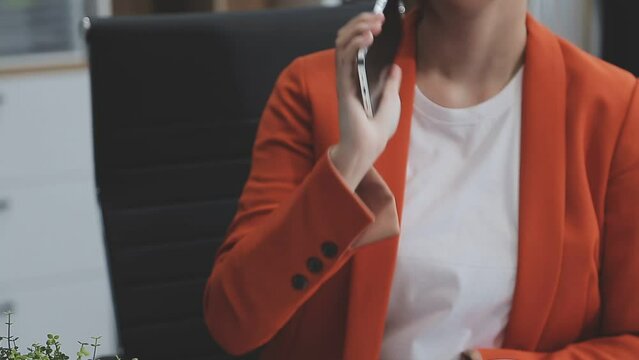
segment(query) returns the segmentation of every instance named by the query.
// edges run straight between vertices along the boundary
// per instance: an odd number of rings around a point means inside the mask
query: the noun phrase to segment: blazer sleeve
[[[379,174],[372,167],[353,193],[330,160],[328,149],[316,158],[313,140],[312,113],[307,94],[304,76],[304,56],[296,59],[280,74],[262,115],[253,147],[251,170],[238,203],[238,210],[227,231],[225,239],[215,256],[214,266],[206,284],[203,299],[205,322],[213,338],[230,354],[239,355],[249,352],[268,342],[288,321],[297,310],[334,274],[350,259],[356,250],[352,245],[357,241],[385,238],[399,233],[394,196]],[[318,258],[323,264],[320,273],[312,273],[306,266],[310,258]]]
[[[485,360],[509,359],[528,360],[604,360],[635,359],[639,357],[639,91],[636,83],[629,110],[621,130],[612,161],[606,197],[602,245],[603,257],[600,279],[602,298],[602,318],[598,338],[570,345],[560,351],[549,353],[535,353],[504,349],[478,349]]]

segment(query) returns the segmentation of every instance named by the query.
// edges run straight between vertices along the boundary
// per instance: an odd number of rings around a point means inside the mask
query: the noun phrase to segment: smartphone
[[[363,48],[359,49],[356,60],[358,76],[360,88],[360,99],[368,117],[371,118],[375,115],[380,101],[385,82],[386,72],[393,63],[401,42],[402,36],[402,21],[405,10],[405,6],[401,0],[376,0],[374,5],[373,12],[378,13],[384,13],[385,19],[383,24],[381,33],[376,36],[371,46],[367,48]]]

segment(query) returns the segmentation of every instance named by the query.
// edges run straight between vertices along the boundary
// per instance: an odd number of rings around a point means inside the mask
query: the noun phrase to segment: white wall
[[[89,76],[86,67],[77,70],[32,73],[0,76],[0,190],[0,309],[15,311],[13,335],[21,337],[17,344],[23,352],[34,342],[44,343],[48,332],[60,334],[64,352],[70,355],[75,354],[78,340],[89,342],[91,336],[103,336],[100,354],[115,354],[117,345],[112,301],[102,237],[102,227],[94,183]],[[1,323],[5,323],[6,317],[0,314]],[[0,334],[7,334],[4,326]]]
[[[601,55],[601,25],[599,4],[597,0],[529,0],[529,8],[532,14],[558,34],[566,38],[577,45],[590,52],[596,55]]]

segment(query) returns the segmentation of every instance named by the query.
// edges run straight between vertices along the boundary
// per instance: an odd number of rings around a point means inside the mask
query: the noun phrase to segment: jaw
[[[527,8],[527,0],[416,0],[425,11],[430,11],[441,16],[446,17],[452,16],[459,17],[466,17],[471,18],[479,16],[486,12],[493,11],[503,11],[508,8],[513,9]]]

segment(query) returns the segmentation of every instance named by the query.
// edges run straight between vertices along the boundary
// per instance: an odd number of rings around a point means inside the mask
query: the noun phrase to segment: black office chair
[[[603,58],[634,73],[635,76],[639,76],[639,40],[639,23],[635,20],[639,12],[639,2],[631,0],[608,0],[600,2],[603,9]]]
[[[203,321],[202,298],[204,283],[211,271],[214,255],[236,210],[236,203],[248,175],[251,151],[259,117],[279,72],[297,56],[333,46],[336,32],[347,20],[369,7],[365,5],[350,5],[337,8],[310,8],[223,14],[122,17],[92,20],[87,34],[90,56],[95,167],[98,199],[104,224],[104,234],[121,347],[127,357],[137,356],[144,360],[163,360],[230,359],[210,338]]]

